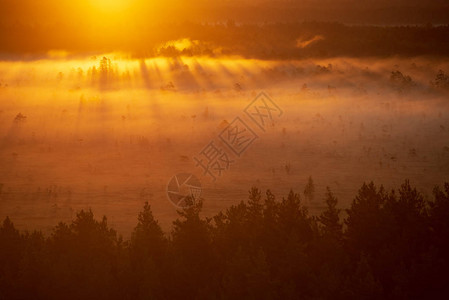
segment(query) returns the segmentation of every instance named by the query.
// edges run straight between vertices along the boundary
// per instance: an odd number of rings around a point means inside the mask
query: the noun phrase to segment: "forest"
[[[92,25],[81,21],[75,25],[58,22],[43,25],[19,22],[11,23],[0,23],[0,54],[2,59],[19,59],[32,60],[48,57],[49,50],[62,50],[76,58],[82,53],[121,52],[129,53],[133,57],[193,57],[204,56],[208,57],[239,56],[245,58],[270,59],[293,59],[316,58],[349,57],[435,56],[446,57],[449,52],[449,44],[446,39],[449,34],[449,26],[429,23],[418,25],[385,26],[371,25],[351,25],[335,22],[281,22],[256,24],[250,23],[240,23],[230,19],[222,22],[201,23],[188,21],[171,23],[165,22],[134,25],[133,23],[117,24],[121,30],[114,30],[114,39],[108,33],[108,27],[99,27],[92,31]],[[186,39],[191,41],[189,47],[175,47],[169,42]],[[79,31],[86,31],[81,35]],[[136,33],[131,36],[129,32]],[[14,35],[8,34],[15,31]]]
[[[109,225],[106,217],[97,220],[91,210],[80,210],[70,224],[60,222],[48,236],[38,232],[19,232],[9,218],[5,219],[0,229],[0,299],[274,299],[442,299],[449,296],[449,183],[434,188],[432,200],[426,198],[406,181],[395,190],[388,190],[371,182],[363,184],[346,211],[339,208],[338,200],[328,187],[325,199],[326,207],[320,215],[312,216],[302,202],[314,192],[309,185],[301,195],[292,191],[285,197],[278,197],[268,190],[264,192],[254,187],[249,190],[248,199],[230,207],[210,218],[201,216],[202,200],[193,201],[190,207],[181,211],[169,234],[163,232],[147,202],[137,217],[137,223],[129,240],[125,240]]]

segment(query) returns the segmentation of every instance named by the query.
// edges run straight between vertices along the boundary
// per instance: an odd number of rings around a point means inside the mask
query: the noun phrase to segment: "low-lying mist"
[[[429,57],[415,58],[363,59],[345,58],[294,60],[250,60],[237,57],[159,57],[148,59],[132,59],[123,54],[106,54],[89,57],[67,58],[54,52],[52,58],[30,61],[2,61],[0,67],[0,219],[11,216],[18,228],[49,230],[56,220],[70,220],[79,209],[90,207],[98,214],[107,214],[111,225],[127,235],[135,224],[135,217],[145,201],[150,203],[155,214],[165,229],[176,216],[176,208],[167,200],[166,185],[172,176],[184,172],[193,173],[200,179],[203,187],[204,213],[211,215],[245,197],[251,186],[272,190],[277,194],[287,194],[290,189],[301,192],[311,175],[317,187],[316,199],[305,204],[316,214],[323,206],[322,197],[328,185],[339,198],[341,207],[346,207],[363,181],[373,180],[388,187],[399,185],[406,177],[426,195],[431,195],[433,185],[449,180],[449,79],[447,75],[449,64]],[[211,141],[219,141],[218,137],[226,125],[238,116],[251,125],[243,110],[261,92],[265,92],[283,110],[283,115],[274,121],[265,132],[254,128],[258,138],[240,157],[233,156],[234,163],[214,181],[196,166],[194,158]]]

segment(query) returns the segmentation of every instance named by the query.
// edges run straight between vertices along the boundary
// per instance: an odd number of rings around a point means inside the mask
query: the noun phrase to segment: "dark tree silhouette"
[[[149,204],[145,203],[129,241],[124,241],[108,226],[107,219],[96,220],[91,210],[80,211],[71,224],[59,223],[48,238],[39,232],[19,232],[7,217],[0,228],[0,299],[183,299],[188,298],[225,299],[445,299],[449,294],[447,282],[449,275],[449,184],[434,189],[434,200],[427,200],[406,180],[398,190],[387,191],[373,183],[363,184],[346,212],[348,217],[342,223],[337,199],[328,187],[325,197],[326,209],[317,217],[310,216],[297,193],[292,191],[279,201],[269,190],[264,194],[257,188],[250,188],[248,200],[233,206],[211,218],[202,217],[202,200],[179,212],[179,217],[173,224],[171,235],[167,239],[153,215]]]
[[[129,247],[130,255],[130,273],[132,279],[130,283],[133,287],[130,291],[134,297],[139,299],[160,298],[166,293],[162,287],[164,279],[168,279],[165,275],[167,245],[168,242],[160,226],[153,216],[150,205],[146,202],[143,209],[138,216],[138,223],[132,234]]]
[[[329,187],[327,187],[326,196],[325,200],[327,207],[325,211],[320,215],[318,219],[322,226],[322,230],[325,235],[332,238],[339,240],[342,238],[343,233],[342,229],[342,225],[340,221],[340,212],[341,210],[337,208],[338,201],[331,191]]]

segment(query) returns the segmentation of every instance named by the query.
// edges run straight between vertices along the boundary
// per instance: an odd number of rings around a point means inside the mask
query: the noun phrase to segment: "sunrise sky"
[[[397,0],[393,1],[367,1],[337,0],[317,1],[313,0],[295,1],[266,1],[258,0],[236,1],[208,1],[196,0],[187,2],[178,0],[156,1],[132,0],[92,0],[68,1],[44,0],[40,1],[24,0],[0,0],[0,51],[4,53],[41,53],[52,50],[63,50],[71,52],[100,51],[114,51],[123,50],[129,52],[147,53],[149,48],[165,41],[181,38],[173,34],[173,26],[185,22],[223,24],[229,21],[240,23],[263,24],[275,22],[334,21],[352,24],[403,24],[420,25],[429,23],[442,24],[448,21],[448,1],[442,0],[429,2],[420,0],[408,1]],[[193,36],[208,37],[208,33],[197,28],[186,32],[180,37],[187,38]]]

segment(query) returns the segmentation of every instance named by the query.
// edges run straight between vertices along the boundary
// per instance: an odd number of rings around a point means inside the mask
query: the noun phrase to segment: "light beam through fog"
[[[301,188],[310,175],[320,184],[319,194],[324,193],[324,186],[330,186],[341,199],[342,205],[349,205],[350,197],[364,180],[375,180],[388,186],[409,178],[428,196],[434,183],[447,176],[449,161],[447,93],[435,84],[439,69],[448,69],[446,64],[428,58],[371,60],[367,59],[340,59],[289,61],[263,61],[234,58],[181,57],[173,58],[127,59],[117,53],[73,59],[46,59],[28,62],[0,62],[2,109],[0,115],[1,152],[2,216],[15,216],[18,228],[48,228],[56,219],[69,220],[77,210],[90,206],[102,214],[113,216],[111,223],[127,232],[134,226],[129,216],[137,213],[143,200],[150,200],[155,213],[163,216],[162,223],[166,227],[177,214],[165,197],[165,186],[169,178],[182,171],[195,172],[193,157],[262,91],[267,91],[285,111],[284,117],[270,128],[217,183],[202,177],[205,214],[212,214],[232,204],[235,195],[244,196],[248,186],[255,185],[285,193],[291,188]],[[320,210],[322,203],[308,203],[312,213]]]

